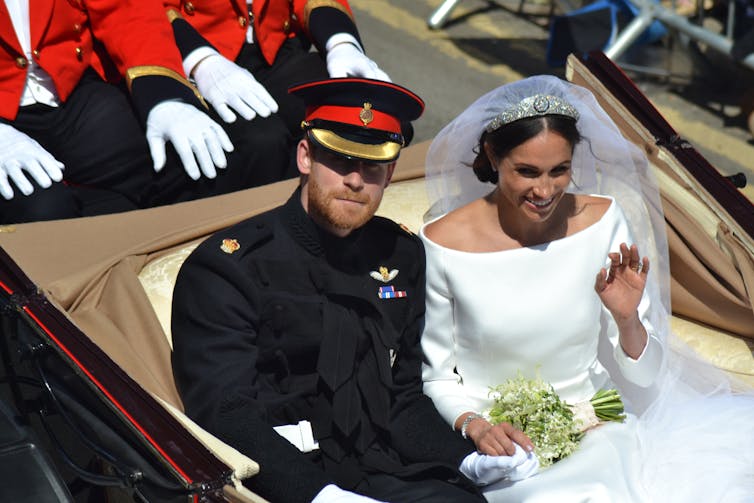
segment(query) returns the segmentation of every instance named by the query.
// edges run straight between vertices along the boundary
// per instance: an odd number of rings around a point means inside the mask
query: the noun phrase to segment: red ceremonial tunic
[[[144,0],[41,0],[30,0],[30,38],[34,61],[51,76],[61,100],[66,100],[87,69],[91,67],[106,80],[114,81],[126,76],[131,80],[139,76],[161,76],[188,84],[183,73],[181,56],[175,44],[171,26],[159,6]],[[9,12],[4,2],[0,2],[0,113],[0,117],[10,120],[15,119],[25,84],[29,62],[16,35]],[[94,44],[95,37],[101,44]]]
[[[347,0],[254,0],[252,4],[253,26],[256,40],[267,63],[272,65],[280,48],[287,39],[302,34],[309,37],[309,20],[313,11],[319,8],[334,8],[343,12],[352,19],[353,15]],[[233,60],[238,56],[244,42],[250,17],[248,12],[246,0],[163,0],[164,5],[168,11],[178,12],[190,25],[228,59]]]

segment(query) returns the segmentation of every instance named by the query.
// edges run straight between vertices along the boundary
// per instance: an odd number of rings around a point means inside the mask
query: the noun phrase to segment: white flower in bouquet
[[[487,414],[491,423],[508,422],[528,435],[534,444],[541,468],[545,468],[575,452],[585,431],[603,421],[622,421],[625,417],[621,400],[616,390],[601,390],[588,402],[572,405],[568,404],[561,399],[550,384],[538,379],[526,379],[519,373],[517,377],[491,389],[490,394],[494,401],[493,405]]]

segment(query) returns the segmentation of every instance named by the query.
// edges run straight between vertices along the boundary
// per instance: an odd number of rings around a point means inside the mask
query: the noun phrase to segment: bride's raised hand
[[[620,244],[620,253],[616,252],[609,253],[610,263],[609,270],[602,268],[596,277],[595,289],[604,305],[617,321],[628,319],[637,315],[637,311],[646,283],[650,260],[646,257],[640,259],[638,248],[634,243],[630,247],[625,243]]]

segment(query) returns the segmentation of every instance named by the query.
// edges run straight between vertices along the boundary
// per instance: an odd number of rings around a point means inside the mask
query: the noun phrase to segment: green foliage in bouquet
[[[494,400],[494,404],[488,414],[492,424],[507,422],[527,434],[535,446],[535,452],[539,459],[540,467],[544,468],[576,451],[582,434],[578,429],[573,419],[573,413],[566,403],[562,401],[550,384],[540,380],[527,380],[520,373],[517,377],[491,389],[490,393]]]
[[[550,384],[538,379],[526,379],[519,373],[517,377],[491,389],[490,394],[494,401],[488,414],[491,424],[507,422],[526,433],[534,444],[541,468],[545,468],[573,453],[578,447],[579,442],[587,425],[580,419],[575,418],[572,406],[561,400]],[[606,421],[622,421],[625,417],[621,400],[616,390],[600,390],[590,402],[597,420]]]

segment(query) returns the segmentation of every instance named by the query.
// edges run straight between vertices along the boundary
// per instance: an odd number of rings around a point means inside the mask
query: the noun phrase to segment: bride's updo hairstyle
[[[494,163],[507,156],[510,151],[545,131],[555,132],[564,138],[569,144],[572,150],[581,141],[581,137],[576,126],[576,118],[566,115],[553,114],[527,117],[504,124],[492,130],[486,129],[482,134],[475,150],[476,156],[471,166],[477,178],[482,182],[497,184],[498,176]],[[488,157],[484,148],[485,143],[490,146],[496,158],[492,160]]]

